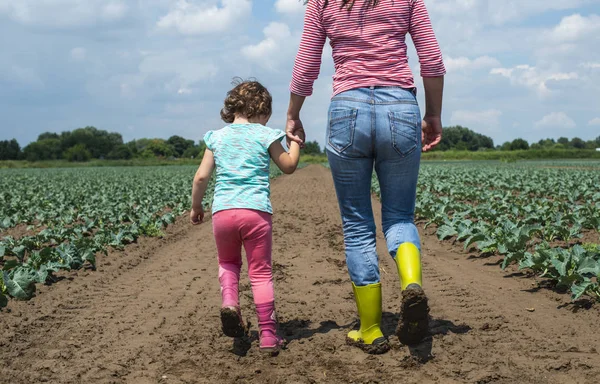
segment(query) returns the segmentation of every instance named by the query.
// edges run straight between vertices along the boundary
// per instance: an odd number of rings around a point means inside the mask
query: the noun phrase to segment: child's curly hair
[[[272,97],[269,91],[263,85],[256,81],[252,80],[243,80],[240,78],[235,78],[232,84],[236,86],[228,92],[224,102],[224,106],[220,113],[222,120],[229,124],[233,122],[236,114],[249,119],[254,117],[263,116],[270,116],[272,113]]]

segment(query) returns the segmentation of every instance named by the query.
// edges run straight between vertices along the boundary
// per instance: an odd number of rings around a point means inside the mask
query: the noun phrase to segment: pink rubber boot
[[[258,320],[260,340],[260,348],[261,352],[273,353],[277,353],[283,345],[283,339],[277,335],[277,320],[275,311],[274,302],[263,303],[265,304],[256,304],[256,308]]]

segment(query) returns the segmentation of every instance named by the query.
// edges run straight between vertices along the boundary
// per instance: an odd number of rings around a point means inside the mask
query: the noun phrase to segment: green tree
[[[23,153],[26,160],[31,161],[54,160],[62,158],[62,154],[61,141],[58,139],[46,139],[34,142],[33,142],[28,145],[23,149]]]
[[[565,148],[569,146],[570,144],[570,142],[568,138],[564,137],[560,137],[557,141],[558,143],[563,145]]]
[[[172,147],[168,145],[166,141],[162,139],[151,139],[146,147],[143,151],[148,151],[153,152],[154,156],[163,157],[168,157],[173,156],[174,153]]]
[[[58,133],[48,132],[44,132],[38,136],[37,141],[40,141],[48,139],[60,139],[60,137]]]
[[[463,150],[476,151],[486,149],[494,149],[494,145],[493,140],[489,137],[475,132],[465,127],[459,126],[452,127],[443,128],[442,139],[438,146],[438,150]]]
[[[557,142],[553,139],[543,139],[538,142],[538,143],[541,147],[545,148],[549,148],[553,147],[556,143]]]
[[[511,151],[518,150],[527,150],[529,149],[529,145],[527,141],[523,139],[519,138],[513,140],[510,145],[510,149]]]
[[[584,149],[586,145],[585,146],[585,142],[580,138],[576,137],[572,139],[570,144],[573,148],[580,149]]]
[[[511,142],[505,142],[500,148],[500,150],[505,151],[510,151],[511,149]]]
[[[104,158],[116,147],[123,144],[123,142],[121,134],[98,129],[92,126],[90,126],[83,128],[79,128],[69,133],[64,131],[61,135],[62,146],[63,150],[70,148],[78,144],[84,145],[94,158]]]
[[[21,148],[16,139],[0,141],[0,160],[20,160],[22,153]]]
[[[116,146],[112,151],[108,153],[107,158],[107,159],[114,160],[127,160],[132,159],[134,155],[131,146],[123,144]]]
[[[68,149],[64,152],[64,158],[71,162],[84,162],[89,161],[92,156],[91,154],[83,144],[76,144],[76,145]]]
[[[181,157],[188,148],[194,147],[194,141],[185,139],[179,136],[171,136],[166,142],[173,148],[174,156]]]
[[[314,141],[310,142],[306,142],[304,150],[304,153],[308,155],[318,155],[322,154],[322,150],[318,142],[317,141]]]

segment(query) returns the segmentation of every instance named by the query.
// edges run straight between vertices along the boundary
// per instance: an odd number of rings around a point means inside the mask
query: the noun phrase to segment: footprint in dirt
[[[341,259],[336,259],[331,257],[327,257],[326,260],[329,263],[336,266],[337,268],[342,269],[346,266],[346,264],[345,260]]]
[[[351,280],[338,278],[339,279],[324,279],[318,280],[313,283],[314,286],[325,285],[331,284],[332,285],[339,285],[348,284]]]

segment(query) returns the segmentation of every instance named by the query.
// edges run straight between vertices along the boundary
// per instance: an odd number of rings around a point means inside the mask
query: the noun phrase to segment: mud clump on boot
[[[402,299],[401,310],[398,325],[396,330],[396,334],[402,344],[409,345],[414,345],[418,344],[429,335],[429,309],[427,296],[421,287],[415,284],[410,284],[402,293]]]
[[[244,324],[241,316],[238,309],[229,307],[221,308],[221,316],[222,330],[225,335],[229,337],[237,338],[246,336],[248,332],[248,327]]]
[[[365,352],[365,353],[370,354],[377,355],[384,354],[390,350],[390,345],[387,339],[381,341],[377,340],[372,344],[366,344],[362,341],[358,341],[354,340],[347,336],[346,341],[347,345],[359,348]]]

